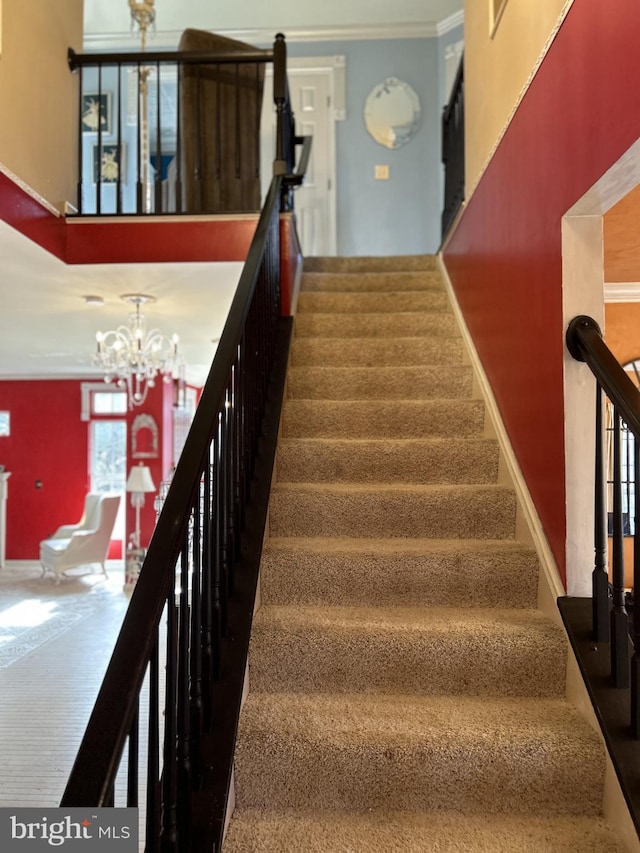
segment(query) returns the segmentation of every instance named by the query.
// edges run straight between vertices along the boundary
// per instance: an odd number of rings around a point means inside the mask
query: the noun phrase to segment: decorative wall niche
[[[157,458],[159,454],[159,435],[157,423],[151,415],[147,414],[140,414],[135,417],[132,426],[131,435],[132,459]]]

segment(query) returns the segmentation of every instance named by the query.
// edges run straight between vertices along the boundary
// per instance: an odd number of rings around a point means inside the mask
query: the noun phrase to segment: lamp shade
[[[146,493],[155,492],[156,488],[151,475],[149,467],[141,463],[131,469],[126,485],[126,491],[133,493]]]

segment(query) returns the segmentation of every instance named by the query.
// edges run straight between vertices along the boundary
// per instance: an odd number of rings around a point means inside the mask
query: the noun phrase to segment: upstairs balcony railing
[[[80,215],[197,214],[259,212],[272,175],[261,173],[261,161],[283,178],[283,198],[286,206],[290,188],[301,180],[294,172],[297,146],[306,142],[295,134],[295,120],[290,102],[286,70],[286,46],[283,34],[277,34],[272,50],[237,48],[237,43],[218,36],[219,49],[95,54],[78,54],[69,49],[69,67],[79,75],[79,122],[77,140],[79,171],[76,207]],[[273,105],[263,105],[263,85],[267,65],[273,65]],[[275,111],[275,134],[265,122]],[[261,151],[261,137],[268,141],[268,152]],[[310,139],[300,159],[308,158]]]

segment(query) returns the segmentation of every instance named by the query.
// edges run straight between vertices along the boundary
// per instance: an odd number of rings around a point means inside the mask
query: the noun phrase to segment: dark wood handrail
[[[219,53],[208,51],[156,51],[105,53],[88,53],[80,54],[69,47],[68,52],[68,63],[71,71],[75,71],[81,68],[125,64],[154,64],[163,63],[191,65],[196,64],[231,64],[256,63],[268,63],[274,61],[274,51],[257,49],[250,51]]]
[[[574,359],[584,362],[588,365],[605,393],[613,403],[624,421],[637,438],[640,438],[640,394],[638,390],[603,340],[599,326],[593,318],[585,315],[576,316],[570,323],[566,333],[567,346]]]

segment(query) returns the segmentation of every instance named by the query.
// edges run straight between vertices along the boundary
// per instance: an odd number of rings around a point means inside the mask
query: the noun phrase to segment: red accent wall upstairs
[[[640,54],[636,43],[640,27],[640,4],[635,0],[621,0],[615,4],[578,2],[574,3],[494,154],[445,251],[444,258],[457,297],[493,390],[512,444],[563,578],[565,573],[565,503],[561,217],[640,136]]]

